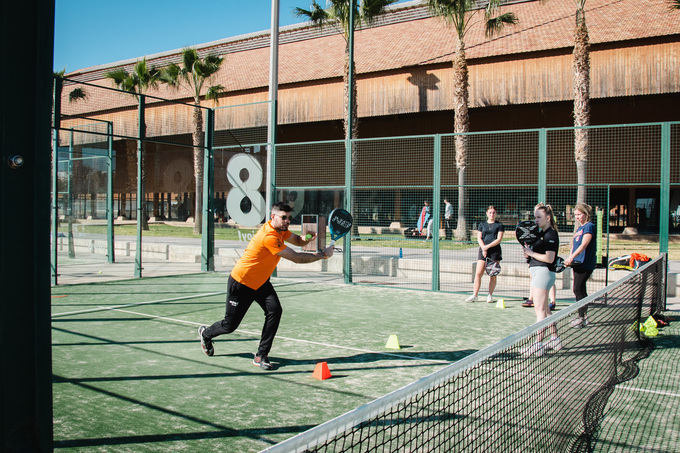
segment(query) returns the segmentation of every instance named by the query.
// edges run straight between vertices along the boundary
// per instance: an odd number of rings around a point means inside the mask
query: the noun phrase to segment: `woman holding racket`
[[[574,277],[573,282],[573,291],[576,301],[580,300],[587,297],[586,282],[592,274],[596,266],[596,254],[595,227],[591,221],[592,208],[588,205],[584,203],[577,203],[574,209],[574,215],[579,226],[573,236],[571,253],[565,260],[565,265],[572,267]],[[579,309],[577,318],[571,321],[571,326],[575,328],[579,328],[587,326],[587,306]]]
[[[555,264],[559,247],[559,238],[554,217],[553,211],[550,205],[538,205],[534,213],[535,221],[540,230],[538,240],[530,247],[524,247],[524,256],[529,259],[529,265],[531,276],[531,291],[537,323],[552,314],[548,305],[549,299],[549,292],[555,281]],[[551,339],[543,343],[544,331],[538,331],[536,342],[523,351],[523,356],[542,356],[547,349],[561,350],[562,346],[557,334],[556,325],[550,325],[551,333]]]
[[[466,299],[466,302],[473,302],[477,301],[479,291],[481,287],[481,279],[486,267],[486,260],[489,258],[497,263],[502,260],[502,253],[500,244],[502,240],[504,232],[504,227],[502,223],[496,221],[497,209],[492,205],[487,208],[486,212],[487,220],[480,223],[477,229],[477,240],[480,246],[479,250],[473,289],[474,293]],[[487,298],[487,303],[492,303],[493,299],[492,295],[496,286],[497,276],[493,274],[489,281],[489,290]]]

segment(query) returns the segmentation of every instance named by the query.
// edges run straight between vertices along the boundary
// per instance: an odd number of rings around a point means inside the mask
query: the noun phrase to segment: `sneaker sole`
[[[201,347],[204,353],[208,356],[213,356],[214,354],[214,349],[210,350],[209,351],[205,343],[202,333],[205,329],[205,326],[201,326],[198,330],[199,339],[200,341]]]

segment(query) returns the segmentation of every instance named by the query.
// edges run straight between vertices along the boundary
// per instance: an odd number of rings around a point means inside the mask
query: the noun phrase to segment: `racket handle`
[[[336,241],[333,239],[330,244],[329,247],[333,247],[334,246]]]

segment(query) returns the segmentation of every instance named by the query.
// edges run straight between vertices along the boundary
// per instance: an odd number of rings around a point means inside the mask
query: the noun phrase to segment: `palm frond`
[[[117,85],[123,84],[124,80],[128,78],[129,74],[124,68],[119,68],[105,73],[105,77],[111,79]]]
[[[497,34],[507,25],[514,25],[518,23],[518,18],[512,13],[507,13],[487,20],[486,25],[485,34],[487,38],[491,37]]]
[[[373,24],[378,17],[385,12],[385,9],[390,5],[395,3],[400,0],[363,0],[361,6],[361,10],[360,14],[362,21],[368,24]]]
[[[314,0],[310,6],[310,10],[307,10],[297,7],[293,9],[293,14],[297,17],[303,18],[308,20],[319,26],[323,26],[327,22],[330,20],[329,13],[325,10]]]
[[[192,48],[184,48],[182,55],[183,65],[185,69],[189,72],[193,72],[193,68],[197,61],[200,61],[200,58],[196,49]]]
[[[216,85],[208,88],[205,97],[208,100],[212,100],[215,104],[219,104],[219,95],[226,91],[226,89],[221,85]]]
[[[81,88],[80,87],[73,89],[69,94],[69,102],[75,102],[81,99],[85,99],[87,95],[86,96],[86,92]]]

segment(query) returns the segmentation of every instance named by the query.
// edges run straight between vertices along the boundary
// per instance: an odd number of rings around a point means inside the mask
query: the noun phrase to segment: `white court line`
[[[445,364],[449,364],[453,362],[447,361],[423,358],[419,357],[415,357],[392,353],[384,352],[379,352],[368,350],[337,345],[323,343],[281,336],[275,337],[279,339],[310,344],[332,348],[336,348],[350,350],[356,352],[387,355],[391,357],[399,357],[419,361],[424,361]],[[156,319],[160,319],[178,323],[199,326],[204,324],[201,323],[153,315],[125,310],[118,308],[111,308],[111,310],[151,318]],[[237,329],[237,332],[259,337],[262,333],[248,331]],[[107,307],[100,307],[103,309],[107,309]]]
[[[114,310],[119,308],[143,305],[175,301],[191,299],[195,298],[226,294],[226,290],[221,292],[209,293],[180,297],[157,300],[138,302],[107,307],[101,307],[74,311],[70,312],[58,313],[50,315],[53,318],[66,316],[76,314],[81,314],[109,310]]]
[[[680,398],[680,394],[673,393],[662,391],[649,390],[631,387],[619,386],[615,388],[618,389],[638,392],[655,394],[664,396],[675,397]]]

